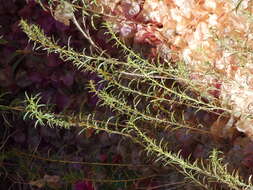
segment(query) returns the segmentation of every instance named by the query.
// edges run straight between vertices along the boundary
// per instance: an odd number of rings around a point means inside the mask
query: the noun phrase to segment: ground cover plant
[[[157,1],[153,0],[139,1],[84,1],[47,0],[49,1],[29,1],[25,11],[30,12],[31,8],[40,6],[53,24],[49,26],[41,19],[42,27],[34,20],[24,17],[17,23],[29,40],[32,52],[46,53],[50,56],[59,56],[63,64],[71,70],[73,74],[61,71],[53,72],[58,66],[54,60],[46,77],[38,74],[38,68],[48,69],[49,65],[28,67],[17,80],[28,75],[39,88],[34,89],[28,80],[21,84],[26,93],[17,98],[4,99],[2,107],[3,113],[3,124],[11,125],[16,112],[23,112],[22,126],[29,122],[28,131],[34,137],[38,130],[43,137],[43,145],[34,143],[31,154],[11,148],[3,149],[2,156],[3,168],[8,178],[19,179],[33,188],[63,188],[71,188],[65,184],[74,184],[73,189],[167,189],[171,188],[186,189],[251,189],[252,157],[251,98],[251,1],[226,2],[214,1]],[[99,160],[106,163],[83,163],[83,157],[90,162],[92,151],[85,155],[81,154],[83,149],[87,150],[87,141],[92,141],[91,135],[94,141],[110,147],[99,154]],[[64,150],[82,161],[65,161],[39,155],[39,145],[45,150],[58,152],[55,156],[65,151],[59,151],[72,139],[73,143]],[[75,170],[69,168],[51,165],[45,169],[42,161],[75,164]],[[15,156],[19,158],[20,167],[14,174],[9,172]],[[75,36],[67,36],[69,28],[76,28],[77,41]],[[14,137],[15,142],[24,142],[25,137]],[[52,32],[57,26],[62,30],[61,35]],[[3,133],[3,144],[8,141],[9,136]],[[124,164],[129,160],[128,155],[133,155],[132,164]],[[49,141],[54,139],[53,148],[49,148]],[[80,166],[81,164],[94,165],[94,168]],[[65,94],[77,93],[71,99]],[[112,143],[108,142],[111,136],[117,139]],[[33,143],[34,139],[28,142],[28,150]],[[88,97],[79,96],[84,90]],[[56,130],[54,136],[49,130]],[[38,171],[42,171],[47,175],[41,175]],[[116,144],[117,151],[112,150],[116,148],[111,144]],[[59,89],[55,95],[52,91]],[[36,165],[30,168],[29,163]],[[70,93],[67,87],[72,87]],[[50,99],[50,94],[55,96]],[[7,96],[3,92],[3,98]]]

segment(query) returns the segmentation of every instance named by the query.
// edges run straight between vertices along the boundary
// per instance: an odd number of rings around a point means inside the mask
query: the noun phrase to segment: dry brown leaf
[[[46,184],[44,179],[38,179],[40,180],[30,181],[29,183],[30,185],[35,186],[39,188],[43,188]]]
[[[60,177],[55,175],[53,175],[51,176],[46,174],[42,179],[39,179],[34,181],[30,181],[29,184],[33,186],[35,186],[39,188],[41,188],[45,187],[45,185],[49,186],[51,188],[55,189],[59,189],[61,186]]]
[[[54,18],[58,21],[68,26],[69,26],[71,18],[72,19],[74,15],[74,10],[71,4],[65,1],[62,2],[62,3],[58,5],[54,13]]]
[[[61,184],[60,177],[56,175],[52,175],[52,176],[46,174],[43,179],[44,179],[45,183],[51,188],[55,189],[59,189],[61,186]]]

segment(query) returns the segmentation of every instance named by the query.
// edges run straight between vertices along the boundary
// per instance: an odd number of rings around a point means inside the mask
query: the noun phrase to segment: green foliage
[[[29,97],[26,93],[26,104],[27,104],[26,108],[26,112],[24,116],[24,120],[25,119],[28,117],[32,119],[36,119],[35,126],[35,128],[38,124],[44,126],[46,121],[46,124],[51,127],[56,126],[60,126],[65,128],[69,128],[70,124],[66,121],[65,122],[62,118],[58,118],[53,114],[49,112],[51,111],[43,112],[40,109],[47,106],[44,104],[39,104],[40,99],[37,94],[35,97]]]
[[[95,93],[100,99],[99,106],[107,106],[116,113],[114,116],[102,121],[96,120],[94,114],[76,116],[55,114],[48,109],[46,105],[39,103],[40,99],[39,95],[31,96],[26,95],[26,108],[24,118],[35,119],[35,126],[40,125],[53,127],[57,126],[66,128],[77,125],[87,129],[92,128],[98,131],[105,131],[109,133],[118,134],[128,138],[136,143],[140,144],[146,150],[148,155],[152,155],[156,157],[156,161],[164,165],[170,165],[174,167],[188,179],[205,189],[212,189],[214,183],[218,183],[222,184],[230,189],[251,189],[253,184],[244,182],[239,176],[237,172],[230,173],[220,157],[219,151],[213,150],[207,162],[198,160],[193,163],[188,159],[181,158],[180,153],[175,153],[167,151],[170,146],[168,142],[150,137],[156,128],[162,128],[163,130],[181,128],[188,128],[192,130],[196,130],[196,126],[192,126],[186,125],[181,110],[186,107],[190,107],[209,112],[218,115],[232,113],[229,108],[221,107],[215,98],[208,96],[207,89],[205,93],[189,80],[187,72],[183,63],[178,63],[178,68],[174,64],[168,63],[163,65],[151,62],[145,59],[122,42],[113,31],[111,23],[105,23],[104,25],[111,37],[111,39],[122,51],[123,56],[119,59],[110,57],[106,52],[100,50],[94,42],[90,39],[91,46],[95,47],[99,53],[94,53],[88,56],[86,49],[82,52],[77,52],[69,46],[65,47],[59,46],[54,38],[46,36],[43,31],[39,26],[27,23],[25,20],[21,20],[20,25],[22,29],[27,35],[30,41],[34,42],[34,50],[42,49],[50,53],[57,53],[63,61],[70,62],[79,70],[95,72],[103,79],[101,82],[105,87],[99,90],[94,81],[90,81],[90,91]],[[168,105],[178,107],[172,110],[167,109]],[[90,38],[88,34],[84,34],[84,38]],[[129,96],[134,97],[129,102]],[[78,1],[71,1],[74,4]],[[78,28],[79,23],[75,23]],[[82,28],[78,29],[82,32]]]

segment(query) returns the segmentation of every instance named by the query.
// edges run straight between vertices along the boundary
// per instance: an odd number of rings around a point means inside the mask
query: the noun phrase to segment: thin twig
[[[95,43],[87,33],[88,32],[86,32],[82,29],[74,15],[73,14],[72,20],[74,24],[75,24],[78,29],[89,42],[91,45],[101,52],[101,50]]]

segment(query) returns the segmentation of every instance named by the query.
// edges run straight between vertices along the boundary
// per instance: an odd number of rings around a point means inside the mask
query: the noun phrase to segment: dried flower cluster
[[[208,92],[220,100],[222,105],[232,110],[232,116],[240,119],[236,124],[237,129],[253,137],[252,119],[247,117],[253,114],[253,79],[252,75],[253,71],[252,58],[251,52],[253,43],[251,18],[252,10],[252,1],[248,0],[242,1],[230,0],[226,1],[214,0],[136,0],[126,0],[120,1],[100,0],[104,11],[111,15],[117,15],[117,19],[107,18],[115,24],[115,30],[119,32],[122,37],[127,38],[132,37],[135,43],[144,42],[154,46],[165,58],[172,62],[184,61],[187,65],[192,80],[204,90],[208,85],[215,89]]]

